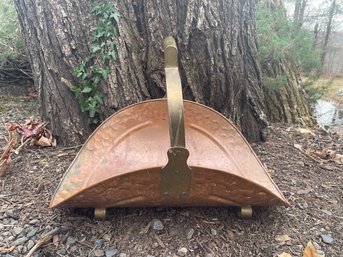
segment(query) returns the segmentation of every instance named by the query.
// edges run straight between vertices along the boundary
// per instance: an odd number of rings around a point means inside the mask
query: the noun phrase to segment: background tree
[[[259,44],[259,54],[261,63],[268,119],[274,122],[281,122],[296,123],[300,122],[311,125],[312,121],[309,103],[307,96],[304,92],[304,86],[301,79],[300,72],[307,74],[320,72],[320,66],[319,57],[313,47],[313,34],[309,31],[300,28],[298,22],[288,21],[286,14],[286,10],[282,1],[268,1],[260,1],[257,11],[257,36]]]
[[[21,80],[28,81],[26,80],[31,80],[31,72],[29,62],[26,53],[23,40],[20,33],[16,12],[12,0],[2,0],[0,3],[0,84],[16,83]]]
[[[185,98],[209,105],[230,118],[250,140],[261,140],[261,129],[265,126],[264,111],[264,102],[259,64],[256,51],[254,1],[224,1],[220,0],[186,1],[168,1],[164,0],[144,1],[133,1],[121,0],[116,2],[120,17],[118,23],[115,18],[108,24],[117,29],[117,35],[111,36],[111,41],[116,42],[115,51],[116,59],[104,60],[108,78],[106,83],[99,82],[103,98],[99,106],[101,111],[95,110],[95,115],[102,119],[130,104],[147,99],[163,97],[165,93],[163,65],[163,39],[169,35],[175,36],[180,52],[180,68]],[[98,47],[92,48],[92,42],[96,41],[94,32],[108,29],[105,24],[100,25],[103,13],[93,9],[109,3],[105,1],[96,1],[92,8],[90,1],[48,0],[14,0],[32,64],[35,83],[38,88],[42,115],[45,120],[49,121],[55,134],[59,135],[59,139],[65,143],[82,142],[89,133],[90,129],[86,122],[91,113],[87,111],[82,113],[80,105],[71,89],[76,86],[85,94],[90,90],[85,83],[81,84],[83,77],[81,64],[93,66],[100,60],[101,56],[93,59]],[[75,69],[79,72],[80,79],[75,76]],[[97,72],[91,71],[87,76],[91,77]],[[88,55],[92,60],[84,60]]]

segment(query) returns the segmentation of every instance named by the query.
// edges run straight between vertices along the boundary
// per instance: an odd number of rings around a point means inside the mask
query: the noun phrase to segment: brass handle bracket
[[[169,119],[169,123],[170,141],[171,147],[168,151],[168,163],[162,168],[161,175],[161,192],[164,197],[183,197],[188,195],[191,183],[191,170],[187,164],[189,153],[185,145],[185,137],[184,114],[183,100],[181,82],[178,67],[178,52],[175,40],[171,36],[165,39],[165,68],[166,80],[167,96]]]

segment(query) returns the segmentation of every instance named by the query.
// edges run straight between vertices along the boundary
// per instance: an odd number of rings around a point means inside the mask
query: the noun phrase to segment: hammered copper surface
[[[167,152],[170,147],[169,143],[168,112],[166,99],[158,99],[132,105],[114,114],[95,131],[85,144],[65,174],[51,202],[51,207],[109,207],[142,206],[203,206],[226,205],[288,205],[287,201],[273,182],[249,145],[237,129],[223,116],[217,112],[205,106],[184,100],[186,145],[190,155],[187,163],[191,169],[191,185],[188,197],[164,197],[161,193],[161,168],[167,164]]]

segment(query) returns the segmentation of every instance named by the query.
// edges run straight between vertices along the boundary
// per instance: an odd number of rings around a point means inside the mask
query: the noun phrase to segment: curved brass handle
[[[185,136],[184,113],[182,90],[180,77],[178,69],[178,52],[175,41],[171,36],[165,39],[165,67],[166,81],[167,95],[169,122],[170,142],[171,146],[168,151],[168,163],[161,169],[161,193],[165,198],[174,197],[186,197],[189,193],[191,182],[191,170],[187,164],[187,160],[189,156],[189,152],[185,147]]]
[[[178,69],[178,52],[177,48],[176,43],[173,37],[167,37],[164,42],[165,48],[165,67],[166,81],[167,95],[169,118],[169,123],[170,139],[171,147],[185,147],[185,137],[184,116],[184,112],[182,90],[180,77]]]

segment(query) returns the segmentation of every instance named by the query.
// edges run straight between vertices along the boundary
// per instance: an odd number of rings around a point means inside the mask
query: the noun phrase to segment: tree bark
[[[116,111],[130,104],[147,99],[164,97],[165,93],[163,62],[163,39],[169,35],[175,36],[178,45],[180,56],[179,64],[185,98],[205,104],[221,112],[235,123],[249,140],[256,141],[262,138],[261,130],[266,124],[264,113],[264,98],[261,82],[261,75],[257,55],[255,36],[254,0],[243,1],[203,0],[176,1],[156,0],[139,1],[117,0],[116,4],[120,14],[118,43],[117,47],[118,58],[110,63],[111,71],[108,83],[103,85],[104,101],[102,112],[104,118]],[[65,143],[80,143],[88,136],[90,131],[70,87],[79,83],[73,72],[85,55],[90,55],[91,30],[95,23],[95,17],[91,14],[89,1],[57,0],[14,0],[32,64],[34,80],[39,91],[42,118],[50,122],[54,133],[59,136],[59,141]]]
[[[293,64],[284,60],[280,60],[277,62],[273,62],[262,65],[263,77],[273,78],[277,78],[277,76],[285,76],[286,80],[278,89],[268,87],[265,83],[264,89],[266,101],[266,106],[268,119],[270,122],[297,123],[304,125],[313,125],[313,119],[311,115],[309,102],[305,91],[302,87],[301,77],[295,64]]]
[[[267,61],[265,60],[261,62],[262,69],[266,108],[267,117],[270,122],[297,123],[304,125],[312,125],[313,121],[310,109],[310,103],[307,95],[303,87],[300,74],[296,64],[286,58],[281,58],[277,59],[271,59]],[[281,11],[286,21],[286,10],[282,1],[272,0],[266,2],[266,7],[270,9],[270,12]],[[304,10],[302,9],[306,4],[306,0],[296,0],[295,16],[296,22],[300,22],[299,17],[302,19]],[[281,81],[277,80],[282,77]]]

